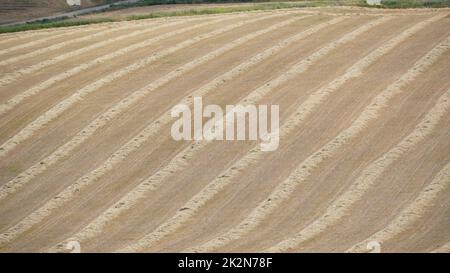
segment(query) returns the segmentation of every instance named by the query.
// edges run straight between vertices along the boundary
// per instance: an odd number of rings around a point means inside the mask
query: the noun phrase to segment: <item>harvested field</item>
[[[394,11],[358,8],[309,8],[142,20],[43,30],[0,35],[0,252],[67,252],[67,242],[79,241],[83,252],[366,252],[371,241],[379,242],[382,252],[450,252],[450,18],[448,9]],[[171,116],[171,109],[178,104],[193,105],[195,97],[202,97],[203,105],[280,105],[279,148],[273,151],[262,151],[258,141],[175,141],[171,135],[171,128],[176,119]]]

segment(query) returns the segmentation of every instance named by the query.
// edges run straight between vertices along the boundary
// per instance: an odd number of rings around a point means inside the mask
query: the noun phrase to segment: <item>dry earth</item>
[[[24,252],[67,251],[66,242],[79,240],[83,252],[178,252],[183,251],[366,252],[368,242],[377,241],[384,252],[449,252],[450,233],[450,20],[448,10],[383,11],[363,9],[326,8],[255,12],[113,23],[0,35],[0,252]],[[192,103],[193,96],[202,96],[204,104],[276,104],[280,106],[280,146],[276,151],[263,152],[256,141],[174,141],[169,133],[173,122],[169,110],[178,103]]]

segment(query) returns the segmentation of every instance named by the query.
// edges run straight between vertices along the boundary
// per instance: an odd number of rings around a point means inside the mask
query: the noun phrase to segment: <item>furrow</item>
[[[40,33],[34,33],[34,34],[27,37],[27,36],[18,35],[11,37],[5,38],[4,40],[0,40],[0,45],[4,44],[5,43],[13,42],[21,39],[25,39],[31,37],[40,35]],[[0,38],[3,38],[1,35]],[[48,38],[47,36],[46,38]]]
[[[450,89],[441,99],[441,101],[428,113],[426,118],[421,122],[414,132],[405,139],[397,146],[381,157],[368,168],[363,173],[351,189],[342,196],[338,202],[343,206],[338,209],[345,210],[362,196],[385,169],[393,162],[399,159],[404,152],[410,150],[428,135],[431,133],[450,106]],[[399,214],[395,219],[384,228],[363,241],[351,247],[347,252],[365,252],[368,242],[372,241],[376,241],[381,244],[395,237],[413,226],[418,221],[432,208],[439,193],[447,189],[450,183],[450,164],[447,164],[437,175],[429,185],[425,187],[416,199],[403,210]],[[355,194],[354,196],[349,194]],[[335,215],[330,213],[329,215]],[[366,180],[361,179],[366,178]]]
[[[0,40],[0,44],[16,41],[22,39],[31,38],[37,36],[44,36],[48,39],[49,38],[64,32],[68,32],[68,31],[72,32],[72,30],[84,32],[87,29],[94,30],[107,27],[115,27],[121,23],[102,23],[93,25],[85,26],[87,25],[53,28],[35,30],[23,31],[14,33],[10,33],[0,34],[0,38],[5,40]],[[51,36],[45,36],[46,35],[53,35]],[[41,37],[36,38],[40,39]]]
[[[361,76],[364,69],[369,66],[413,34],[419,31],[428,24],[435,21],[435,18],[428,21],[422,22],[412,27],[388,41],[368,55],[350,67],[344,74],[333,81],[329,84],[321,88],[310,96],[286,121],[283,125],[280,131],[280,138],[284,139],[288,137],[289,133],[300,126],[303,121],[325,100],[327,96],[339,89],[343,84],[354,78]],[[231,183],[233,179],[243,170],[256,163],[263,158],[264,153],[255,148],[249,153],[236,163],[218,178],[217,183],[221,188]]]
[[[337,137],[329,142],[325,146],[302,163],[287,180],[280,185],[272,194],[278,204],[282,201],[288,198],[297,185],[306,179],[310,174],[322,161],[333,156],[334,153],[338,152],[340,147],[346,144],[350,140],[356,137],[369,126],[370,122],[375,119],[380,115],[381,110],[388,106],[388,103],[391,98],[403,92],[406,85],[410,83],[434,63],[438,60],[440,56],[450,48],[450,36],[422,58],[405,74],[376,97],[372,101],[350,127],[341,132]],[[379,159],[360,176],[350,189],[334,202],[327,210],[324,214],[293,237],[287,239],[268,249],[268,251],[280,252],[289,250],[310,239],[316,236],[338,221],[343,217],[353,203],[360,199],[366,190],[372,185],[382,169],[378,165],[388,164],[406,151],[405,146],[414,145],[432,132],[432,126],[425,125],[426,128],[421,124],[410,136],[390,153]],[[267,205],[267,207],[260,212],[258,218],[267,215],[273,209],[271,205]],[[444,114],[441,108],[430,114],[437,120]],[[438,122],[429,120],[428,116],[424,122]],[[376,168],[375,172],[372,170]]]
[[[3,55],[11,52],[29,47],[35,46],[46,42],[50,39],[54,39],[61,38],[68,36],[69,37],[74,34],[82,32],[80,33],[96,30],[96,29],[92,29],[86,28],[88,29],[79,30],[75,30],[66,32],[49,37],[45,37],[26,43],[0,50],[0,55]],[[9,64],[8,59],[0,61],[0,65],[4,65]],[[100,30],[98,31],[103,31],[108,30],[103,27],[97,29]],[[34,51],[30,53],[32,53],[40,50],[32,50]],[[21,56],[28,55],[26,54],[22,55],[19,56]],[[89,35],[85,37],[90,37],[90,35]],[[51,47],[46,47],[49,48]]]
[[[164,57],[184,48],[192,45],[198,42],[215,36],[231,30],[246,24],[280,15],[268,15],[268,16],[245,20],[237,23],[226,26],[210,32],[205,33],[187,40],[167,49],[155,53],[126,67],[113,72],[98,80],[82,88],[47,111],[25,127],[15,135],[3,143],[0,147],[0,158],[5,156],[20,143],[28,139],[37,131],[41,129],[47,124],[58,117],[64,112],[75,104],[83,100],[87,95],[116,80],[148,65]],[[227,19],[219,19],[206,22],[193,26],[170,32],[170,36],[172,36],[208,25],[212,23],[222,21]],[[154,38],[159,41],[160,37]]]
[[[294,43],[311,35],[328,26],[344,20],[339,18],[317,25],[286,39],[274,46],[254,56],[250,59],[232,69],[208,83],[191,94],[182,99],[179,104],[191,105],[193,102],[193,97],[202,96],[214,90],[224,83],[229,81],[247,71],[252,67]],[[96,170],[103,170],[99,173],[102,175],[119,163],[130,153],[135,150],[146,141],[157,134],[161,127],[169,123],[172,119],[169,111],[167,111],[139,134],[140,140],[132,141],[127,144],[99,168]],[[83,240],[89,237],[93,237],[104,225],[108,220],[109,222],[112,215],[116,215],[117,212],[113,214],[107,213],[108,217],[100,217],[78,234],[77,238]],[[90,179],[97,178],[98,180],[98,175],[97,175]]]
[[[30,66],[5,74],[0,80],[0,87],[16,81],[22,76],[36,72],[42,69],[76,56],[109,44],[113,42],[122,40],[121,36],[98,42],[91,45],[70,51]],[[108,29],[83,37],[53,45],[49,47],[37,50],[2,61],[0,61],[0,65],[5,65],[32,57],[54,50],[61,49],[68,45],[79,42],[88,41],[94,38],[98,37],[117,31],[130,28],[128,24],[125,26]],[[141,31],[135,31],[137,32],[128,34],[130,37],[164,27],[164,26],[168,26],[181,24],[181,22],[176,22],[178,23],[169,24]]]
[[[389,19],[381,18],[380,19],[370,22],[323,47],[295,65],[282,75],[259,88],[255,90],[237,104],[251,104],[257,102],[271,91],[286,82],[303,73],[318,61],[340,46],[351,41],[361,34],[382,23]],[[193,215],[193,213],[220,191],[220,183],[215,180],[189,201],[186,206],[189,210],[178,211],[174,217],[160,227],[155,231],[145,236],[135,244],[118,251],[123,252],[135,252],[150,246],[155,243],[168,234],[176,230]],[[175,160],[166,167],[165,174],[170,174],[178,171],[187,164],[187,160],[193,157],[194,153],[205,147],[209,142],[198,142],[187,148],[175,157]],[[146,191],[152,190],[160,184],[165,175],[158,177],[156,172],[155,177],[151,177],[145,181],[137,188],[136,193],[131,192],[130,196],[126,196],[121,200],[119,204],[125,203],[129,207],[135,204],[138,200],[142,198]],[[226,120],[230,120],[228,117],[231,113],[227,113]],[[221,176],[219,179],[225,178],[227,176]],[[218,123],[223,122],[220,119]],[[118,215],[120,211],[116,210]]]
[[[133,93],[116,104],[94,120],[79,132],[70,140],[46,158],[37,163],[0,188],[0,200],[18,190],[35,177],[45,171],[52,165],[70,154],[70,152],[80,145],[93,135],[99,129],[128,109],[147,95],[180,76],[205,63],[243,44],[252,39],[269,32],[275,30],[299,20],[299,18],[292,18],[272,26],[266,29],[255,32],[237,39],[220,48],[209,53],[182,66]],[[159,122],[162,123],[167,120],[160,119]],[[170,113],[167,113],[169,119],[170,121]],[[137,145],[133,141],[133,146]]]
[[[356,137],[379,112],[386,104],[389,98],[400,92],[402,87],[411,81],[418,75],[433,63],[448,49],[448,39],[420,60],[410,71],[392,85],[376,98],[372,104],[365,110],[354,124],[343,132],[336,138],[328,143],[321,149],[309,157],[284,181],[261,203],[254,209],[248,217],[239,224],[224,234],[200,246],[187,250],[198,252],[207,252],[227,244],[243,236],[255,228],[279,205],[288,198],[298,185],[308,178],[312,170],[321,162],[329,157],[350,139]],[[322,96],[326,94],[334,88],[333,83],[327,87],[312,95],[288,120],[283,126],[279,137],[284,137],[283,129],[288,128],[288,132],[298,125],[315,107],[319,103],[323,100]],[[371,58],[375,56],[371,54],[364,58],[364,62],[359,62],[348,70],[345,74],[334,82],[340,85],[349,79],[362,74],[358,67],[367,67],[368,63],[371,63],[376,60]],[[253,162],[253,155],[249,157],[249,162]],[[324,93],[321,93],[330,87],[332,88]],[[244,161],[244,166],[248,165]]]
[[[129,28],[129,26],[125,26],[127,27],[122,27],[118,29],[101,29],[100,31],[84,36],[54,44],[50,46],[38,49],[32,50],[30,52],[16,56],[6,59],[0,61],[0,66],[5,66],[20,61],[30,58],[52,51],[56,50],[61,49],[67,46],[75,43],[88,41],[94,38],[102,36],[121,29]],[[13,81],[13,75],[21,75],[27,72],[30,73],[37,70],[30,70],[30,72],[24,68],[23,71],[27,71],[22,73],[19,72],[23,70],[21,70],[14,72],[9,73],[0,78],[0,87],[8,83]],[[71,35],[73,34],[69,33]]]
[[[17,224],[0,235],[0,245],[4,244],[26,231],[41,221],[55,209],[59,207],[66,202],[70,200],[84,187],[96,180],[96,176],[101,175],[103,171],[103,168],[98,168],[89,175],[83,177],[46,203],[40,208],[32,213]],[[281,16],[280,14],[275,14],[246,20],[193,38],[174,47],[165,51],[170,53],[182,48],[193,43],[192,41],[199,41],[238,27],[247,24],[263,20],[274,17]],[[117,108],[129,107],[131,101],[137,101],[141,97],[152,90],[155,86],[167,83],[171,77],[178,77],[183,70],[176,70],[162,79],[155,83],[151,84],[144,90],[137,91],[132,98],[126,98]],[[200,64],[212,59],[236,46],[246,42],[249,38],[245,37],[241,40],[238,39],[237,44],[233,43],[223,47],[219,51],[215,51],[201,59],[187,64],[183,69],[187,71]],[[137,144],[143,137],[140,136],[133,139],[120,150],[111,156],[105,164],[109,167],[109,161],[114,160],[120,157],[124,157],[135,148]],[[292,23],[295,19],[290,19],[285,22],[275,26],[282,27],[288,23]],[[1,193],[3,197],[7,196],[9,191],[6,186]],[[72,142],[63,148],[72,149],[70,145],[77,145],[77,142]],[[54,153],[51,159],[55,159],[59,157],[60,153]],[[109,120],[107,115],[104,120],[99,120],[100,124]],[[83,139],[84,133],[82,130],[80,138]],[[114,115],[113,112],[108,112],[109,115]],[[255,37],[251,33],[249,37]],[[13,183],[8,185],[15,187]],[[270,28],[271,32],[275,29]],[[262,31],[259,35],[266,32]],[[39,165],[45,165],[40,162]],[[204,23],[209,24],[210,22]]]
[[[84,63],[54,76],[37,85],[32,87],[25,91],[11,98],[3,104],[0,104],[0,115],[4,114],[19,104],[24,100],[41,92],[56,83],[85,71],[94,66],[124,55],[128,53],[147,46],[166,38],[173,36],[171,33],[166,33],[144,41],[124,47],[90,61],[88,63]],[[40,63],[25,69],[25,70],[33,72],[51,64],[53,64],[97,48],[101,47],[123,40],[163,28],[183,24],[185,23],[180,21],[171,23],[159,25],[149,29],[135,31],[131,33],[108,39],[84,48],[79,49]],[[18,71],[18,75],[22,75],[22,73]],[[11,77],[16,79],[16,76]]]

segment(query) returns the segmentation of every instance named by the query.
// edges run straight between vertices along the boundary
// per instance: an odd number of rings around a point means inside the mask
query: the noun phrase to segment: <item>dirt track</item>
[[[326,8],[149,20],[0,35],[0,252],[66,251],[66,242],[77,239],[85,252],[145,251],[279,251],[283,252],[352,251],[365,252],[368,241],[380,242],[382,251],[448,252],[450,233],[450,20],[447,10],[391,12],[360,9]],[[169,133],[173,122],[169,110],[178,103],[192,103],[193,96],[202,96],[204,104],[276,104],[280,106],[280,147],[274,152],[262,152],[255,141],[207,142],[174,141]]]

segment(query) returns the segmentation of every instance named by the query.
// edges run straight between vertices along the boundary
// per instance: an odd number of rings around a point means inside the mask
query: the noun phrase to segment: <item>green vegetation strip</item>
[[[78,20],[77,21],[65,19],[45,20],[37,22],[29,23],[18,25],[4,26],[0,26],[0,33],[7,33],[25,31],[29,30],[33,30],[53,28],[65,27],[85,25],[94,24],[118,21],[110,18],[102,18],[100,19]]]
[[[386,8],[439,8],[450,7],[450,0],[385,0],[381,2],[383,4],[379,7]]]
[[[238,12],[259,11],[272,10],[294,8],[298,8],[324,6],[330,5],[330,2],[321,2],[309,2],[287,3],[284,2],[280,3],[272,3],[256,4],[247,6],[219,7],[205,8],[195,9],[191,9],[175,11],[159,12],[154,12],[149,14],[141,15],[135,15],[127,17],[126,20],[136,20],[145,19],[166,17],[187,16],[200,15],[217,14]]]

